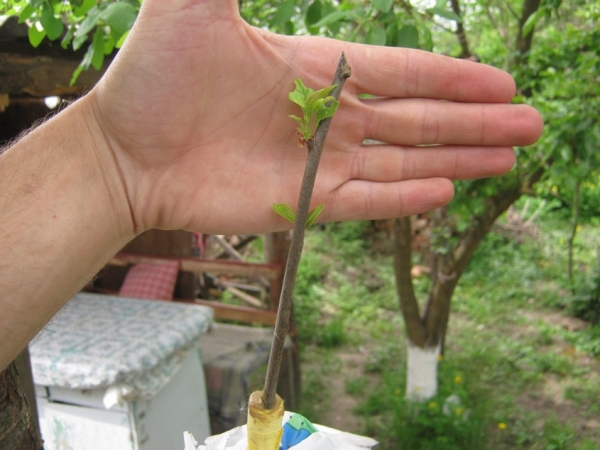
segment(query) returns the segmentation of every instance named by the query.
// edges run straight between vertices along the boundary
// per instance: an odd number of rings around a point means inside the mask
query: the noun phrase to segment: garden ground
[[[586,295],[594,308],[593,292],[599,236],[594,227],[584,227],[577,241],[576,254],[580,268],[575,289],[580,295],[574,297],[565,278],[566,251],[564,247],[567,226],[554,223],[541,230],[539,239],[521,244],[493,234],[485,240],[455,292],[444,357],[440,364],[439,395],[422,405],[409,405],[404,401],[405,337],[395,291],[389,238],[366,223],[333,224],[309,234],[297,288],[296,310],[303,341],[303,404],[300,411],[315,422],[374,437],[381,442],[381,449],[600,449],[600,333],[597,327],[570,315],[575,311],[574,300]],[[424,298],[428,282],[425,277],[415,280],[417,290]]]

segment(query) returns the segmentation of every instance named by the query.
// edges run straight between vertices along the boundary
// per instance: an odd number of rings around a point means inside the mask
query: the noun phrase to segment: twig
[[[296,219],[287,260],[274,333],[266,376],[263,401],[266,409],[271,409],[275,403],[277,385],[283,354],[285,338],[289,329],[289,320],[293,299],[293,292],[304,241],[304,237],[311,199],[320,159],[323,149],[325,140],[332,118],[331,117],[322,121],[318,126],[314,136],[307,141],[308,151],[308,157],[302,182],[296,215]],[[345,80],[351,75],[351,70],[342,52],[332,84],[338,85],[331,93],[335,100],[339,99]]]

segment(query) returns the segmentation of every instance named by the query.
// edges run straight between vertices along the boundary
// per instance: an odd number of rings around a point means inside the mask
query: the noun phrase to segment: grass
[[[343,380],[343,393],[354,398],[361,429],[347,430],[372,436],[381,442],[380,449],[444,449],[600,449],[600,425],[597,419],[600,409],[596,401],[600,395],[599,356],[600,352],[600,325],[571,327],[575,298],[588,295],[588,310],[595,311],[595,289],[600,292],[597,250],[600,246],[600,234],[590,225],[583,226],[575,246],[581,290],[574,295],[572,285],[566,277],[566,249],[567,223],[553,222],[546,218],[537,241],[520,245],[492,234],[484,241],[459,284],[454,296],[444,358],[439,367],[439,391],[436,397],[421,405],[408,404],[404,398],[406,352],[403,325],[396,296],[389,244],[368,223],[334,224],[309,233],[300,270],[296,312],[304,348],[303,356],[312,369],[303,373],[303,413],[313,420],[327,425],[330,384],[331,377],[344,377],[344,368],[336,354],[366,349],[361,374]],[[423,296],[427,289],[427,279],[417,279],[416,291]]]

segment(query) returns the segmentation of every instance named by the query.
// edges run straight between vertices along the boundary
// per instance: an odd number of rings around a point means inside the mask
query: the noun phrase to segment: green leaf
[[[37,21],[29,27],[28,32],[28,37],[31,44],[34,48],[38,47],[46,35],[46,32]],[[41,30],[38,28],[42,28]]]
[[[128,31],[122,35],[117,42],[115,46],[117,47],[115,48],[121,48],[125,41],[129,33],[129,31]]]
[[[426,10],[428,12],[432,14],[437,15],[446,19],[455,21],[459,23],[462,23],[462,18],[452,11],[448,10],[444,8],[440,8],[436,6],[437,7],[430,8]]]
[[[83,60],[79,65],[74,72],[70,81],[70,86],[74,86],[79,76],[84,69]]]
[[[314,0],[309,7],[306,12],[305,20],[305,24],[309,27],[313,25],[318,22],[321,18],[322,4],[320,0]]]
[[[78,4],[73,4],[73,12],[75,16],[79,17],[83,17],[96,5],[97,1],[98,0],[80,0]]]
[[[292,223],[295,223],[296,217],[294,210],[288,205],[284,203],[279,203],[281,204],[273,204],[273,210],[278,214],[288,220]]]
[[[326,119],[333,116],[337,110],[340,102],[331,97],[331,100],[327,100],[334,102],[329,106],[323,105],[318,111],[316,116],[316,120],[314,126],[316,130],[316,128],[322,120]]]
[[[111,35],[107,35],[104,39],[104,46],[103,51],[104,55],[110,55],[113,51],[115,47],[116,43],[115,38]]]
[[[321,19],[316,23],[312,25],[315,27],[321,27],[328,26],[346,19],[348,13],[344,11],[334,11]]]
[[[386,45],[390,45],[391,46],[395,45],[397,38],[398,28],[396,24],[397,23],[391,22],[386,28]]]
[[[102,12],[97,6],[94,6],[89,12],[86,18],[82,21],[74,35],[75,37],[73,43],[73,50],[78,50],[86,41],[89,33],[96,25],[99,19]]]
[[[82,71],[88,69],[92,61],[94,51],[93,44],[90,44],[82,60],[77,68],[73,74],[70,82],[70,86],[73,86],[76,82],[78,78]]]
[[[526,36],[530,34],[533,30],[539,18],[543,13],[543,11],[539,9],[534,12],[534,13],[530,15],[526,21],[523,26],[522,31],[523,36]]]
[[[33,7],[29,4],[27,4],[23,9],[20,14],[19,16],[18,23],[20,24],[26,21],[35,11]]]
[[[92,53],[91,64],[96,70],[100,70],[102,68],[102,64],[104,60],[104,33],[102,29],[98,28],[95,33],[93,38],[92,47],[93,48]]]
[[[63,33],[64,27],[62,20],[54,16],[54,12],[52,7],[47,3],[45,3],[40,18],[40,22],[50,40],[54,40],[58,38]]]
[[[378,45],[382,46],[386,44],[386,30],[380,27],[376,27],[371,29],[367,35],[365,41],[366,44],[373,45]]]
[[[311,139],[314,134],[319,123],[326,118],[331,117],[335,112],[339,104],[330,94],[337,85],[330,86],[316,91],[305,86],[301,79],[295,79],[296,89],[288,94],[289,99],[301,107],[303,114],[303,119],[293,115],[288,116],[299,123],[299,130],[305,140]]]
[[[390,11],[393,1],[391,0],[373,0],[372,4],[375,8],[383,13]]]
[[[114,30],[119,37],[126,32],[130,30],[137,17],[136,9],[130,4],[125,2],[110,3],[107,8],[101,13],[100,17],[107,21],[112,30]]]
[[[306,87],[303,83],[301,79],[295,79],[296,90],[288,93],[288,98],[293,102],[297,104],[304,109],[306,106],[306,100],[309,95],[313,92],[312,89]]]
[[[396,38],[396,45],[400,47],[413,48],[418,48],[419,39],[418,32],[417,28],[411,25],[404,25],[398,32]]]
[[[433,46],[434,46],[432,34],[429,28],[425,25],[424,24],[421,28],[422,35],[423,37],[421,47],[424,50],[429,51],[433,51]]]
[[[281,25],[289,21],[293,16],[295,12],[295,0],[284,0],[278,7],[276,12],[270,22],[271,26]]]
[[[74,27],[69,27],[69,28],[67,32],[61,41],[61,44],[60,44],[63,49],[67,49],[68,46],[73,38],[74,31]]]
[[[323,210],[324,208],[324,204],[320,204],[311,212],[310,212],[308,217],[306,226],[307,228],[311,226],[312,225]]]

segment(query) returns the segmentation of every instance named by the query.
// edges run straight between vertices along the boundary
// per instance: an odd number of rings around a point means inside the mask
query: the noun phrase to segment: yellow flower
[[[455,375],[454,381],[457,385],[458,384],[462,382],[462,377],[459,375],[457,375],[456,377]]]
[[[460,416],[460,414],[461,416],[464,410],[462,407],[459,407],[455,409],[455,414]]]
[[[443,354],[439,354],[437,358],[439,360],[437,361],[442,361],[444,359],[444,355]]]
[[[437,407],[437,403],[433,401],[429,403],[428,406],[431,409],[436,409]]]
[[[501,423],[498,423],[498,428],[502,430],[505,430],[507,428],[507,424],[503,422],[499,422]]]
[[[396,388],[394,392],[396,395],[400,395],[401,391],[399,388]]]

